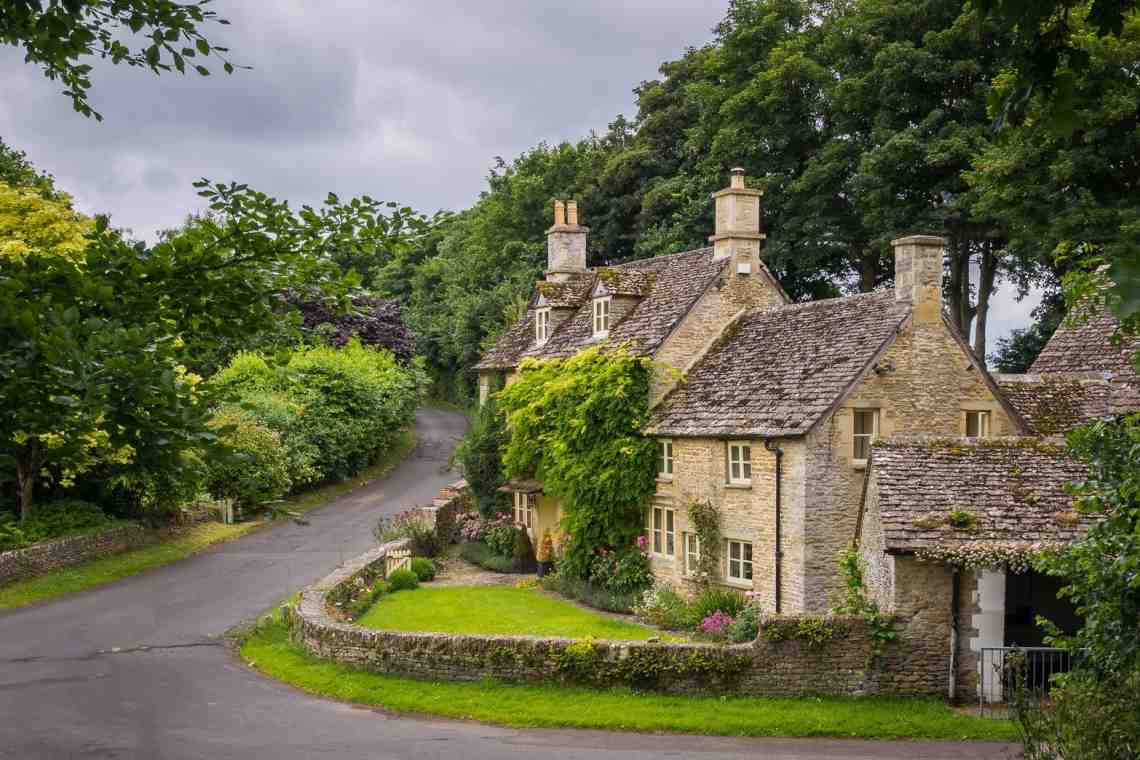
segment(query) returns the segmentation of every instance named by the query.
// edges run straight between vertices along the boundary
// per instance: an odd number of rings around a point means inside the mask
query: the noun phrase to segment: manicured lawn
[[[193,527],[169,541],[125,552],[71,567],[53,571],[0,588],[0,609],[21,607],[73,592],[81,591],[116,581],[135,574],[191,556],[216,543],[233,539],[267,524],[263,522],[250,522],[236,525],[205,523]],[[374,464],[354,478],[328,485],[290,498],[285,506],[289,510],[303,513],[319,507],[380,477],[405,458],[417,443],[411,430],[403,432],[393,446]]]
[[[386,630],[458,633],[584,637],[630,640],[643,640],[660,633],[644,626],[606,617],[581,608],[569,602],[549,597],[533,589],[495,586],[428,586],[411,591],[402,591],[384,597],[357,621],[360,625]]]
[[[257,527],[259,523],[228,525],[210,522],[194,526],[172,540],[124,552],[71,567],[57,570],[0,588],[0,609],[20,607],[69,593],[85,590],[188,557],[216,543],[235,538]]]
[[[617,730],[751,736],[826,736],[886,739],[922,739],[1014,741],[1017,735],[1011,722],[964,715],[934,700],[812,698],[772,699],[745,697],[689,697],[633,692],[627,689],[601,690],[552,686],[520,686],[488,681],[481,683],[432,683],[369,673],[314,658],[290,641],[282,623],[273,621],[255,630],[240,648],[242,657],[261,672],[310,692],[343,701],[393,710],[483,721],[518,727],[569,727]]]

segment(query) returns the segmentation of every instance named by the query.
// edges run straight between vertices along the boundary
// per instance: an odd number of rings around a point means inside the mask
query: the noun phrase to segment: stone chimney
[[[546,275],[548,281],[563,282],[569,279],[573,274],[586,271],[586,244],[588,228],[578,224],[578,215],[577,202],[573,200],[568,201],[556,200],[554,204],[554,224],[546,232],[548,247],[548,265]]]
[[[753,274],[758,271],[761,241],[765,238],[760,229],[760,199],[763,191],[746,188],[744,168],[734,168],[731,173],[730,186],[714,194],[716,218],[715,233],[710,239],[714,248],[714,260],[732,259],[736,263],[732,271],[736,274]]]
[[[926,235],[913,235],[891,241],[895,259],[895,291],[897,302],[911,302],[916,321],[934,321],[940,319],[942,304],[943,257],[947,242],[945,238]]]

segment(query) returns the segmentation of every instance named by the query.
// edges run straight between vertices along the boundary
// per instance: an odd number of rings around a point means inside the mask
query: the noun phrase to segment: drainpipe
[[[781,477],[782,469],[781,465],[783,452],[781,448],[771,440],[765,440],[765,448],[775,455],[775,467],[774,471],[775,483],[775,520],[774,577],[775,587],[774,591],[775,613],[779,614],[781,610],[781,578],[782,556],[781,531]]]
[[[959,607],[961,588],[961,579],[959,571],[956,567],[952,575],[951,625],[950,640],[950,667],[948,689],[949,702],[953,703],[956,698],[956,692],[958,648],[960,632]]]

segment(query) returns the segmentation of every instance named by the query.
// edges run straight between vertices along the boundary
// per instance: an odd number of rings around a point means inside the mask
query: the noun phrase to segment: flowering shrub
[[[485,518],[476,512],[467,512],[458,516],[458,532],[463,541],[482,541],[492,523],[492,521]]]
[[[592,559],[589,568],[589,577],[593,583],[612,593],[621,594],[632,594],[641,592],[652,584],[653,578],[648,556],[644,549],[631,548],[623,551],[600,549]]]
[[[484,534],[483,540],[495,555],[508,558],[513,557],[518,529],[514,524],[511,515],[499,512],[489,524]]]
[[[692,621],[689,603],[669,584],[660,582],[648,589],[634,609],[635,614],[650,624],[669,630],[678,630],[691,627]]]
[[[970,569],[990,569],[1007,567],[1010,573],[1018,574],[1026,572],[1033,567],[1033,563],[1042,555],[1057,553],[1065,545],[1055,542],[1008,542],[996,544],[965,544],[949,547],[933,547],[920,549],[915,553],[919,561],[935,561]]]
[[[412,550],[415,554],[426,557],[436,556],[443,550],[443,543],[437,534],[434,527],[420,509],[410,509],[392,516],[382,517],[372,531],[379,542],[385,543],[407,537],[412,540]]]
[[[756,603],[749,603],[734,619],[725,632],[730,641],[734,643],[747,643],[755,640],[759,634],[760,608]]]
[[[716,610],[702,620],[698,627],[699,632],[707,635],[721,637],[725,636],[728,629],[734,622],[733,617],[722,611]]]

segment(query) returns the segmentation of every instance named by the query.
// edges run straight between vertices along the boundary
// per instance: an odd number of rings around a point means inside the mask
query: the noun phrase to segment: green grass
[[[188,557],[214,544],[235,538],[259,526],[259,523],[228,525],[210,522],[197,525],[177,534],[172,540],[131,550],[66,568],[56,570],[0,588],[0,609],[21,607],[69,593],[81,591],[112,582],[140,572]]]
[[[233,539],[268,524],[261,521],[231,525],[204,523],[178,533],[170,540],[50,572],[0,588],[0,609],[18,608],[66,594],[86,590],[191,556],[216,543]],[[385,474],[410,453],[417,441],[412,430],[402,432],[394,445],[366,470],[353,478],[294,496],[283,506],[290,511],[303,513],[319,507]]]
[[[385,596],[356,622],[364,626],[387,630],[500,635],[526,635],[580,637],[631,640],[643,640],[660,633],[645,626],[606,617],[579,607],[569,602],[549,597],[533,589],[496,586],[423,586],[413,591],[404,591]]]
[[[557,686],[512,685],[489,681],[478,683],[432,683],[370,673],[314,658],[288,639],[287,631],[279,621],[256,628],[241,646],[241,656],[261,672],[314,694],[353,703],[402,712],[422,713],[522,727],[567,727],[613,730],[755,736],[827,736],[875,739],[1016,740],[1016,731],[1010,722],[962,714],[935,700],[827,698],[774,699],[747,697],[681,696]]]

